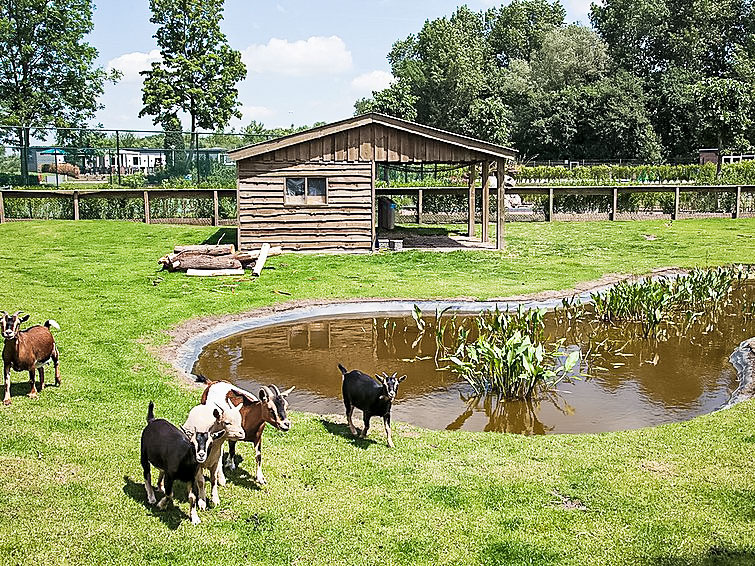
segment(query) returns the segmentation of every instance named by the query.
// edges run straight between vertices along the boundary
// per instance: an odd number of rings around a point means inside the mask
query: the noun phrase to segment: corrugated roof
[[[515,158],[517,151],[513,149],[454,133],[377,113],[368,113],[279,138],[262,142],[228,152],[229,159],[236,161],[257,156],[334,134],[372,124],[377,124],[413,134],[421,137],[489,155],[493,158]]]

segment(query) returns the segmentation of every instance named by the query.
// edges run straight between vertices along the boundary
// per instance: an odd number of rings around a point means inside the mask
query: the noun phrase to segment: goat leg
[[[52,358],[54,366],[55,376],[55,382],[56,386],[60,386],[61,382],[59,364],[59,355],[56,344],[53,349]]]
[[[372,416],[370,413],[363,411],[364,428],[362,434],[363,437],[366,438],[368,433],[368,431],[370,424],[370,420]]]
[[[206,510],[206,499],[205,484],[204,469],[200,467],[197,471],[195,478],[195,484],[197,489],[198,495],[198,499],[197,504],[200,510]],[[190,490],[191,493],[191,487]]]
[[[154,505],[156,503],[156,499],[151,483],[151,471],[149,462],[142,458],[142,464],[144,475],[145,484],[145,488],[147,496],[147,500],[150,505]]]
[[[262,465],[261,446],[262,438],[260,434],[258,441],[255,443],[256,457],[256,482],[261,485],[263,485],[267,483],[262,471]]]
[[[5,362],[4,367],[4,382],[5,390],[3,402],[4,405],[11,405],[10,390],[10,372],[11,368],[9,364]]]
[[[197,525],[201,522],[198,515],[197,510],[197,496],[195,493],[196,486],[194,481],[189,487],[188,500],[190,508],[189,511],[190,518],[193,525]]]
[[[40,367],[37,368],[39,375],[39,390],[40,394],[43,391],[44,387],[44,368],[40,366]]]
[[[387,443],[390,448],[393,448],[394,446],[392,439],[390,420],[391,420],[390,413],[383,417],[385,429],[387,437]]]
[[[36,375],[36,371],[33,366],[29,371],[30,378],[31,390],[27,395],[28,397],[33,398],[37,398],[37,392],[35,379]]]
[[[163,498],[158,502],[157,507],[162,510],[169,504],[173,497],[173,478],[168,475],[166,475],[164,479],[164,485],[165,485]]]
[[[218,469],[222,469],[222,466],[219,461],[217,463],[210,467],[211,496],[211,500],[214,505],[218,505],[220,501],[218,493]]]
[[[221,460],[218,464],[216,472],[218,486],[226,486],[226,478],[224,474],[222,462],[222,458],[221,456]]]
[[[235,455],[236,441],[228,441],[228,445],[229,447],[227,465],[228,469],[232,471],[236,469],[235,459]]]
[[[352,418],[354,406],[348,405],[346,407],[346,415],[349,429],[353,436],[357,436],[358,432],[354,426]]]

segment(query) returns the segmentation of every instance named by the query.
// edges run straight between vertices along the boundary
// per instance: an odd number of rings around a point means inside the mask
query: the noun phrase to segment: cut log
[[[235,251],[235,246],[231,243],[226,245],[197,245],[175,246],[174,253],[179,254],[185,252],[191,252],[215,256],[220,256],[233,254]]]
[[[215,270],[209,269],[188,269],[186,273],[188,277],[189,276],[205,277],[226,276],[244,276],[244,269],[219,269]]]
[[[242,267],[241,262],[230,256],[187,255],[185,258],[182,253],[177,259],[170,264],[170,268],[179,270],[196,269],[238,269]]]
[[[253,276],[260,276],[262,270],[271,248],[270,243],[264,243],[261,248],[259,255],[255,263],[253,270]]]
[[[260,255],[260,250],[255,250],[251,251],[240,251],[233,254],[234,258],[242,262],[242,264],[248,264],[254,262]],[[279,246],[271,247],[267,255],[268,257],[282,254],[282,248]]]

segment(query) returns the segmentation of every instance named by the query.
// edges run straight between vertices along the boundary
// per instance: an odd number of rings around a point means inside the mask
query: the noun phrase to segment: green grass
[[[755,261],[755,220],[707,221],[521,224],[507,226],[507,252],[404,253],[367,256],[283,256],[271,258],[262,278],[227,288],[226,281],[187,278],[181,274],[157,273],[156,259],[178,243],[197,243],[213,236],[215,229],[159,226],[101,221],[18,223],[0,225],[0,309],[30,311],[35,322],[54,317],[63,327],[56,335],[61,353],[62,387],[46,389],[38,400],[29,400],[25,375],[13,373],[13,406],[0,409],[0,564],[434,564],[702,564],[755,563],[755,401],[677,425],[601,435],[526,437],[502,434],[427,431],[400,424],[394,427],[395,450],[388,449],[377,425],[366,442],[352,440],[344,427],[294,408],[290,433],[266,432],[263,452],[268,486],[257,490],[247,474],[231,475],[220,505],[201,514],[202,525],[191,527],[181,487],[175,508],[161,513],[146,505],[137,448],[149,399],[156,401],[156,413],[180,424],[197,397],[148,352],[148,345],[165,343],[169,327],[193,317],[246,310],[288,299],[372,297],[491,297],[562,288],[612,272],[641,273],[660,266],[702,266]],[[250,446],[240,444],[244,470],[253,472]],[[565,510],[561,496],[581,501],[588,510]]]

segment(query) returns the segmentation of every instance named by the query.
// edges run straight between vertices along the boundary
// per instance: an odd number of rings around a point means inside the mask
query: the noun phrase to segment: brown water
[[[648,340],[635,337],[636,329],[583,323],[567,328],[557,322],[554,313],[546,314],[547,334],[553,338],[566,337],[570,348],[587,349],[585,336],[607,341],[608,351],[601,350],[579,369],[588,377],[558,385],[558,390],[528,402],[503,400],[494,395],[475,399],[469,386],[447,371],[438,371],[434,362],[435,341],[430,332],[417,342],[418,332],[413,318],[343,318],[278,325],[238,334],[206,346],[193,370],[214,380],[224,378],[256,393],[263,384],[274,383],[282,387],[297,386],[289,399],[292,410],[320,413],[343,413],[339,363],[372,374],[384,371],[409,375],[401,385],[393,409],[393,419],[432,429],[455,429],[533,434],[594,432],[630,429],[686,420],[724,406],[738,385],[736,371],[727,359],[740,342],[755,335],[755,284],[746,284],[733,291],[731,302],[712,324],[697,324],[689,329],[667,328],[667,340]],[[397,325],[391,337],[393,321]]]

